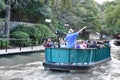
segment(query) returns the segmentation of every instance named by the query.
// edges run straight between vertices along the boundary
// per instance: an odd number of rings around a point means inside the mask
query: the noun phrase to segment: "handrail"
[[[25,42],[25,41],[30,40],[29,44],[30,42],[31,46],[30,44],[31,47],[31,50],[33,50],[33,47],[34,45],[32,41],[34,40],[32,39],[19,39],[13,38],[9,38],[9,40],[5,38],[0,38],[0,47],[1,49],[5,49],[5,52],[8,52],[8,43],[10,46],[11,44],[9,44],[10,42],[11,41],[15,42],[16,41],[20,42],[20,45],[15,47],[19,47],[20,52],[21,51],[23,46],[22,46],[21,42]],[[40,40],[41,39],[37,40],[40,41]],[[4,47],[3,45],[4,43]],[[4,42],[3,43],[3,41],[4,41]],[[14,46],[13,45],[13,47],[14,47]]]
[[[94,49],[96,48],[91,49],[93,48],[83,49],[75,49],[61,48],[46,48],[45,55],[45,59],[47,63],[60,63],[69,64],[73,63],[77,65],[78,64],[89,64],[97,62],[108,58],[111,57],[110,54],[110,47],[105,47],[107,48]]]

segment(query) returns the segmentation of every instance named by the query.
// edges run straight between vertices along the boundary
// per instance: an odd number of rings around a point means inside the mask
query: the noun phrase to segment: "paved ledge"
[[[24,47],[18,48],[20,47],[12,49],[7,49],[7,52],[6,49],[0,49],[0,55],[11,54],[24,53],[37,52],[43,52],[45,50],[44,46],[35,46],[31,47]]]

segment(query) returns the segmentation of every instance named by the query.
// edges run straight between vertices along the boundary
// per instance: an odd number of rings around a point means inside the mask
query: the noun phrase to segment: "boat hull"
[[[91,69],[104,63],[106,63],[106,62],[111,60],[111,58],[107,58],[107,59],[102,60],[95,63],[87,64],[81,64],[75,65],[71,63],[72,64],[66,64],[52,63],[45,63],[44,61],[43,65],[45,69],[52,70],[57,70],[68,71],[72,72],[70,71],[80,71],[85,72],[83,71],[88,72],[91,70]]]
[[[110,49],[110,48],[94,49],[67,49],[51,48],[47,48],[45,52],[45,62],[43,64],[44,68],[50,70],[55,70],[68,71],[72,72],[70,71],[88,72],[92,70],[90,69],[94,69],[93,68],[106,62],[111,60]]]

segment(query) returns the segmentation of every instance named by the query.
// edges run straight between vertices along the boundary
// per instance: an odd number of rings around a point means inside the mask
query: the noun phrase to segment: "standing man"
[[[75,44],[77,36],[81,33],[82,33],[83,30],[87,28],[85,27],[83,27],[83,28],[79,30],[79,31],[74,33],[74,30],[73,29],[69,29],[68,33],[70,33],[66,35],[65,40],[67,43],[67,48],[73,48]]]

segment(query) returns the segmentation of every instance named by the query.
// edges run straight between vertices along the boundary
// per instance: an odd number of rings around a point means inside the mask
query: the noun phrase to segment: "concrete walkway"
[[[31,47],[24,47],[18,48],[20,47],[12,49],[6,49],[8,50],[4,49],[0,49],[0,55],[9,54],[22,53],[34,52],[43,51],[45,50],[44,46],[35,46]]]

